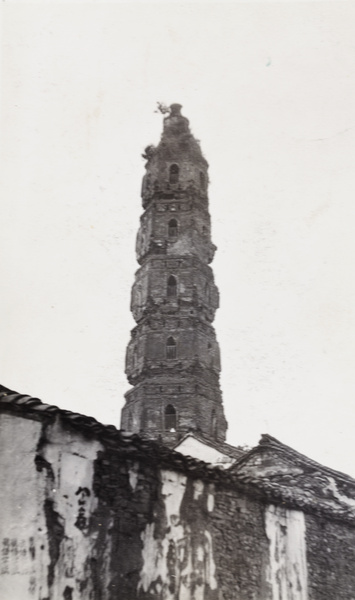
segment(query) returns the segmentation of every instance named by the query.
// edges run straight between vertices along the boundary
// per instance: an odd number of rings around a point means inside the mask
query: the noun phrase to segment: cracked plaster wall
[[[0,598],[17,600],[31,598],[40,599],[48,597],[47,571],[50,562],[43,504],[45,496],[45,482],[35,469],[34,459],[42,428],[41,422],[15,418],[11,415],[2,414],[0,418],[0,454],[1,460],[0,479],[0,535],[1,539],[0,584]]]
[[[269,563],[267,571],[267,579],[271,587],[270,600],[308,600],[307,562],[306,551],[306,534],[304,514],[299,511],[291,510],[278,506],[271,505],[266,508],[265,517],[266,532],[269,542]]]
[[[162,497],[164,505],[165,526],[159,530],[164,534],[156,535],[156,523],[149,523],[142,533],[143,549],[143,564],[138,588],[150,593],[150,597],[159,597],[165,600],[202,600],[206,598],[216,598],[217,582],[215,576],[216,569],[213,554],[213,547],[211,534],[208,527],[207,513],[212,509],[211,494],[205,493],[205,484],[199,480],[188,482],[187,477],[173,471],[163,470],[161,474],[162,488]],[[188,506],[183,504],[186,493],[190,499]]]
[[[63,429],[59,422],[44,427],[41,422],[2,414],[1,419],[0,454],[2,458],[0,492],[1,503],[0,520],[1,541],[0,584],[0,598],[8,600],[71,600],[91,598],[92,582],[88,560],[94,551],[95,541],[92,519],[97,503],[93,489],[93,464],[101,444],[92,440],[88,440],[76,432]]]
[[[245,493],[230,485],[164,466],[159,466],[153,456],[136,451],[132,445],[128,447],[101,442],[60,419],[40,421],[2,413],[0,439],[0,520],[1,542],[0,567],[0,599],[9,600],[355,600],[355,527],[331,519],[266,503],[249,492]],[[328,490],[323,493],[336,493],[337,501],[343,504],[346,490],[327,479]],[[346,495],[349,511],[354,508],[350,497]]]

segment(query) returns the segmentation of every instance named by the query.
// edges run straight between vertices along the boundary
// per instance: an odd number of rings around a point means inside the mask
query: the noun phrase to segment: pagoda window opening
[[[167,340],[166,347],[166,358],[169,359],[175,359],[176,357],[176,343],[173,337],[170,336]]]
[[[177,420],[176,415],[176,411],[173,405],[170,404],[166,406],[165,411],[165,418],[164,420],[165,430],[171,432],[175,432],[176,430]]]
[[[147,411],[146,407],[144,407],[141,414],[140,431],[143,431],[147,426]]]
[[[210,286],[208,282],[206,282],[205,287],[205,300],[208,302],[210,302],[211,298]]]
[[[143,194],[149,190],[151,186],[151,174],[149,173],[143,177],[142,186],[142,192]]]
[[[169,182],[170,184],[174,184],[178,183],[179,177],[179,167],[177,164],[173,164],[170,166],[169,173]]]
[[[176,219],[171,219],[168,224],[168,237],[171,239],[176,239],[178,234],[178,224]]]
[[[176,298],[177,294],[177,282],[176,278],[172,275],[170,275],[168,279],[167,286],[167,297],[170,298]]]
[[[201,171],[199,175],[200,177],[200,186],[202,190],[205,190],[206,188],[206,179],[205,174]]]
[[[133,427],[133,416],[131,410],[128,411],[127,425],[127,429],[130,433],[132,431]]]
[[[217,438],[217,421],[216,412],[213,408],[212,413],[212,435],[215,437],[213,438]]]

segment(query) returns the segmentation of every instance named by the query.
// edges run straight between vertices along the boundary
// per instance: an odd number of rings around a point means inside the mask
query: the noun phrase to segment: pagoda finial
[[[182,106],[183,105],[176,103],[170,105],[170,115],[173,116],[181,116],[181,112]]]

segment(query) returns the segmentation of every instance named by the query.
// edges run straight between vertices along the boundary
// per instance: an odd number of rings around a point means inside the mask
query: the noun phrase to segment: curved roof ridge
[[[348,483],[355,485],[355,479],[349,475],[340,471],[338,471],[320,463],[304,454],[285,444],[269,434],[262,434],[258,445],[253,448],[243,456],[240,457],[233,466],[231,470],[237,471],[238,468],[247,462],[251,456],[262,453],[265,449],[273,449],[287,457],[297,460],[313,468],[326,473],[331,476],[341,479]]]

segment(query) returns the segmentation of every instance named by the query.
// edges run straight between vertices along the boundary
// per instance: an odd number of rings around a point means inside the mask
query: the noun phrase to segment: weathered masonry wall
[[[85,597],[89,598],[94,586],[93,578],[88,575],[89,570],[88,557],[94,553],[95,541],[93,516],[98,509],[98,499],[93,490],[94,462],[101,445],[96,440],[89,440],[76,431],[65,429],[56,421],[50,424],[2,414],[0,441],[1,471],[0,500],[1,561],[0,566],[0,598],[7,600],[59,598],[74,598],[72,592],[77,589],[77,596],[86,587]]]
[[[125,436],[112,427],[105,428],[93,420],[54,409],[46,410],[41,405],[31,411],[6,410],[0,414],[0,534],[0,598],[6,600],[326,600],[355,600],[355,535],[352,500],[347,496],[347,519],[332,518],[308,509],[304,512],[275,494],[273,502],[266,482],[251,485],[235,474],[210,467],[133,436]]]
[[[355,544],[353,536],[344,524],[329,521],[325,519],[317,519],[308,514],[306,518],[307,536],[307,553],[308,559],[312,566],[309,576],[310,599],[319,600],[326,600],[348,598],[355,599]]]

